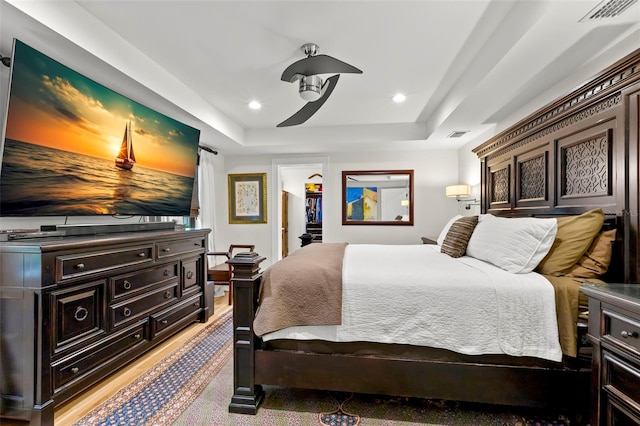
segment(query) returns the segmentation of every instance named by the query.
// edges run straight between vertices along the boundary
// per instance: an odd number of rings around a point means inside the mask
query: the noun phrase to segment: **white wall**
[[[481,170],[480,165],[480,161],[475,153],[471,150],[485,141],[476,139],[468,143],[459,149],[458,154],[459,183],[463,184],[467,184],[471,186],[471,196],[466,198],[479,200],[471,203],[459,202],[458,213],[464,216],[476,215],[480,214],[480,207],[479,203],[480,197]],[[464,208],[469,205],[471,209]]]
[[[215,210],[216,222],[214,237],[215,249],[221,251],[227,250],[230,244],[252,244],[256,246],[255,251],[264,256],[270,255],[271,245],[271,227],[273,218],[269,215],[272,202],[273,204],[272,194],[268,193],[267,206],[267,224],[229,224],[228,195],[228,174],[245,173],[267,173],[267,187],[269,187],[272,177],[270,173],[270,159],[266,157],[236,157],[244,160],[239,162],[230,157],[221,157],[222,163],[215,171],[215,196],[217,201]]]
[[[376,153],[326,153],[329,160],[329,172],[323,175],[323,201],[325,209],[323,215],[323,241],[328,242],[399,244],[421,244],[421,236],[436,237],[448,219],[457,213],[458,203],[453,199],[445,197],[445,185],[458,183],[458,150],[440,151],[411,151]],[[276,178],[272,172],[272,155],[256,156],[230,156],[224,158],[224,170],[216,170],[216,191],[220,200],[216,209],[217,220],[215,241],[219,249],[225,248],[231,243],[256,244],[256,251],[267,258],[261,266],[265,267],[272,263],[272,244],[273,226],[279,226],[279,219],[272,217],[275,211],[273,203],[279,203],[280,194],[273,194],[271,180]],[[346,170],[392,170],[397,169],[414,169],[414,226],[341,225],[341,171]],[[267,173],[268,224],[228,224],[228,203],[227,176],[231,173]]]

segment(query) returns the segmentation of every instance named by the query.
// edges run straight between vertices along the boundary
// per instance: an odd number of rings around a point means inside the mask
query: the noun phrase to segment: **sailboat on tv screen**
[[[118,154],[115,160],[115,165],[120,168],[128,170],[131,170],[136,161],[133,149],[131,134],[131,124],[129,120],[125,127],[125,131],[121,146]]]

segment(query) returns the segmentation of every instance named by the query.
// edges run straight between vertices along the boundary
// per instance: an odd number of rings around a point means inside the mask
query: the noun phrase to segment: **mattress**
[[[558,337],[554,290],[551,284],[541,275],[534,272],[525,274],[513,274],[480,260],[470,257],[452,258],[440,252],[438,245],[395,245],[351,244],[346,247],[342,275],[343,279],[342,324],[329,326],[302,326],[290,327],[262,336],[264,341],[279,339],[322,340],[334,342],[369,342],[407,344],[445,349],[469,355],[500,354],[541,358],[552,361],[563,359]]]

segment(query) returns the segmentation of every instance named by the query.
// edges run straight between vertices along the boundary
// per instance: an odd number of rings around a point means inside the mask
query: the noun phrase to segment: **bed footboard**
[[[253,326],[253,320],[256,312],[260,282],[262,275],[259,264],[266,259],[255,252],[243,252],[226,262],[232,265],[233,269],[233,342],[234,346],[233,357],[234,368],[233,372],[234,382],[234,392],[229,407],[229,412],[244,414],[256,414],[258,407],[264,396],[262,386],[255,383],[255,357],[258,340],[254,333]]]

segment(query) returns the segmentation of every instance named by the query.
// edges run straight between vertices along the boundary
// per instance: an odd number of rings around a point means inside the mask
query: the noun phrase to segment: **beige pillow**
[[[566,272],[577,262],[590,246],[593,240],[599,234],[604,222],[604,214],[602,209],[596,209],[584,213],[580,215],[563,217],[557,218],[558,230],[553,244],[549,252],[536,268],[536,271],[542,274],[557,275],[562,275]]]
[[[566,276],[578,278],[598,278],[607,271],[611,261],[613,241],[615,241],[616,231],[614,228],[613,230],[605,231],[601,233],[596,237],[587,251],[580,259],[568,272]]]
[[[470,216],[468,217],[462,217],[456,220],[450,227],[443,241],[441,248],[441,252],[455,258],[461,257],[465,255],[469,240],[478,222],[478,216]]]

